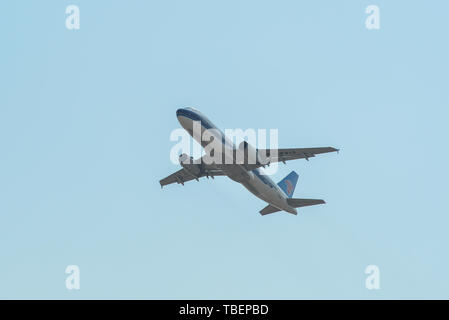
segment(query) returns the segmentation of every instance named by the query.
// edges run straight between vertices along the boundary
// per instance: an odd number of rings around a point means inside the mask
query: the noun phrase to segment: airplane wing
[[[191,174],[183,168],[159,181],[162,187],[169,184],[176,183],[184,185],[184,183],[189,181],[203,177],[207,175],[212,177],[215,176],[221,176],[225,174],[220,170],[216,169],[209,169],[207,170],[207,174],[205,173],[201,174],[200,176],[196,177]]]
[[[340,150],[332,147],[320,147],[318,148],[297,148],[277,149],[277,155],[276,153],[276,149],[258,149],[258,154],[261,158],[261,161],[265,163],[268,157],[270,163],[277,162],[284,162],[286,161],[305,158],[307,160],[312,157],[318,154],[333,152],[337,152]]]
[[[278,149],[258,149],[258,154],[262,163],[284,162],[286,161],[305,158],[307,160],[317,154],[340,151],[332,147],[321,147],[319,148],[300,148]],[[196,177],[183,168],[165,178],[160,180],[161,188],[162,186],[174,183],[183,184],[186,182],[206,176],[221,176],[226,174],[219,168],[219,165],[212,165],[206,169],[206,172],[197,177]],[[246,165],[248,170],[252,170],[261,166],[260,164]]]

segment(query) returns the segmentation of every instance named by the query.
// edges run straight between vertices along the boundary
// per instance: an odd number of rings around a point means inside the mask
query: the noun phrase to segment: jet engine
[[[182,167],[189,173],[196,178],[200,177],[203,171],[202,165],[199,163],[195,163],[195,162],[191,156],[190,157],[186,154],[184,153],[179,156],[179,162]]]

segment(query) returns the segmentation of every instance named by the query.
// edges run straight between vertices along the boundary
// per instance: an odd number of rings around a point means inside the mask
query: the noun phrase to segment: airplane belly
[[[254,178],[254,176],[251,172],[251,179],[247,181],[241,183],[249,191],[260,199],[276,207],[281,210],[284,210],[288,212],[292,212],[292,208],[288,205],[285,198],[281,196],[277,190],[263,183],[260,179]]]
[[[270,187],[266,185],[258,179],[254,177],[252,173],[251,172],[250,177],[252,178],[247,181],[243,182],[241,182],[248,190],[262,200],[271,203],[272,198],[270,195],[271,191],[272,191]]]

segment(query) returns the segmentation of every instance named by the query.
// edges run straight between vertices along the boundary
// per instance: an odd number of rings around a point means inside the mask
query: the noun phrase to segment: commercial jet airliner
[[[214,140],[219,144],[220,148],[214,148],[213,152],[220,152],[218,157],[223,161],[203,161],[205,156],[195,160],[184,153],[179,156],[179,161],[182,169],[159,181],[162,187],[175,182],[182,185],[186,182],[204,177],[226,176],[242,185],[257,197],[269,204],[259,212],[263,215],[274,213],[282,210],[292,214],[297,214],[296,208],[326,203],[320,199],[308,199],[292,198],[299,175],[294,170],[276,185],[260,168],[275,162],[283,162],[296,159],[308,159],[318,154],[339,151],[332,147],[306,148],[271,149],[255,149],[248,142],[244,141],[237,148],[210,120],[197,110],[189,107],[176,110],[177,118],[181,125],[202,147],[207,149],[207,145]],[[204,141],[202,134],[207,131],[211,132],[212,140]],[[244,150],[244,154],[241,158],[242,162],[236,161],[238,150]],[[201,128],[201,134],[194,134],[195,124]]]

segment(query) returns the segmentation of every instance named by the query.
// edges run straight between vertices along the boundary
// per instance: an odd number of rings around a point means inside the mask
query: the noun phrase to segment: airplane
[[[265,215],[280,211],[285,211],[292,214],[297,215],[297,208],[326,203],[321,199],[308,199],[292,198],[298,179],[298,175],[294,170],[278,183],[274,183],[264,172],[261,168],[275,162],[284,162],[296,159],[308,159],[318,154],[336,152],[340,150],[332,147],[304,148],[272,149],[255,149],[246,141],[242,141],[237,149],[233,142],[220,131],[208,118],[195,108],[186,107],[176,110],[176,116],[181,125],[206,150],[210,141],[206,141],[202,138],[205,131],[212,132],[213,139],[220,147],[213,150],[218,152],[215,156],[223,161],[205,161],[207,155],[195,160],[184,153],[179,156],[179,162],[182,168],[178,171],[168,176],[160,181],[161,188],[166,185],[174,183],[183,184],[192,180],[198,180],[203,177],[226,176],[241,184],[255,196],[268,203],[266,207],[259,211],[261,215]],[[243,162],[236,161],[237,150],[244,150]],[[194,125],[201,126],[201,134],[194,134]],[[229,163],[225,161],[227,157],[233,157]],[[254,161],[249,161],[252,154]]]

